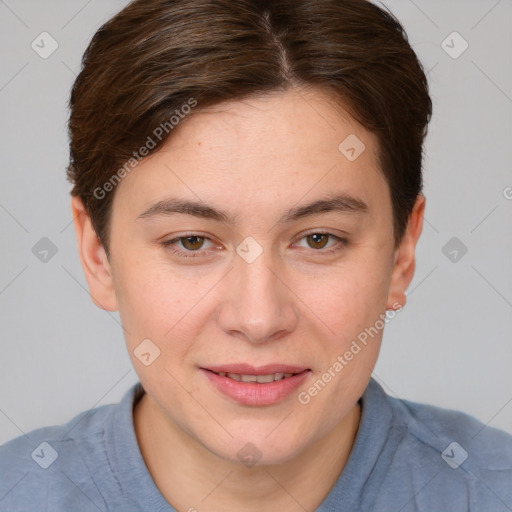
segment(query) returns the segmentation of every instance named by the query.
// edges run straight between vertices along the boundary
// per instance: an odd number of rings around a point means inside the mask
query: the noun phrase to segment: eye
[[[313,250],[313,252],[318,252],[322,254],[330,254],[339,251],[348,244],[348,240],[337,236],[331,233],[323,231],[312,231],[302,236],[300,241],[305,240],[308,248]],[[326,249],[329,239],[334,239],[334,244],[332,244]]]
[[[200,233],[187,233],[178,237],[162,242],[162,246],[169,248],[174,253],[184,257],[194,257],[203,256],[205,241],[209,240],[211,243],[211,239],[204,234]],[[180,248],[176,245],[180,243],[183,249]]]

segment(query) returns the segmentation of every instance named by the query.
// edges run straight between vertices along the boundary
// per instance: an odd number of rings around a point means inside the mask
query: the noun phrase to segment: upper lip
[[[279,373],[294,373],[292,374],[301,373],[309,368],[284,364],[271,364],[255,367],[248,364],[242,363],[240,364],[226,364],[204,367],[201,368],[217,373],[223,372],[224,373],[230,373],[244,375],[265,375]]]

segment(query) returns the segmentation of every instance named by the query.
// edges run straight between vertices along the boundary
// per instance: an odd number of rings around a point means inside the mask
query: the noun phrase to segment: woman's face
[[[236,461],[247,456],[272,465],[294,458],[332,431],[353,410],[370,377],[378,356],[385,310],[393,307],[392,285],[395,256],[389,187],[378,167],[376,138],[348,116],[343,117],[320,91],[292,90],[263,98],[222,104],[191,115],[175,129],[162,149],[139,164],[118,185],[113,202],[110,269],[130,357],[151,402],[165,420],[220,457]],[[177,201],[197,204],[174,212]],[[309,209],[305,206],[327,201]],[[366,331],[366,344],[360,342]]]

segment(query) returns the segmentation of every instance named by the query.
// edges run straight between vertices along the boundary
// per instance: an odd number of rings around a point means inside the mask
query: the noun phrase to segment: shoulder
[[[512,435],[483,423],[474,417],[463,412],[405,400],[388,397],[396,415],[407,427],[407,433],[410,438],[431,448],[436,453],[443,447],[442,455],[444,460],[450,462],[450,458],[456,458],[451,464],[463,465],[469,469],[503,470],[512,471]]]
[[[414,497],[415,507],[422,502],[426,511],[443,503],[447,506],[453,506],[452,510],[500,510],[505,506],[512,508],[512,435],[487,425],[465,413],[425,404],[393,398],[388,396],[387,400],[393,410],[394,428],[401,431],[401,441],[395,454],[392,473],[415,480],[414,489],[425,489]]]
[[[107,405],[82,412],[65,424],[40,428],[18,437],[0,446],[0,511],[55,510],[64,510],[66,502],[70,506],[69,510],[104,510],[102,497],[96,487],[90,471],[92,453],[99,464],[103,458],[103,445],[105,422],[115,405]]]

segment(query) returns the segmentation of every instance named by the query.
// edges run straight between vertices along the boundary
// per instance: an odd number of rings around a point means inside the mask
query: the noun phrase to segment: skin
[[[111,254],[108,260],[79,198],[71,199],[80,257],[94,303],[109,311],[120,310],[129,355],[146,392],[134,409],[134,426],[141,451],[153,479],[165,498],[178,510],[216,511],[221,510],[312,510],[319,506],[338,478],[352,449],[360,419],[359,399],[367,385],[379,353],[382,330],[306,405],[299,403],[298,392],[306,390],[342,355],[365,328],[373,325],[387,309],[398,309],[405,304],[405,292],[414,275],[414,251],[422,228],[425,199],[420,194],[399,247],[394,247],[392,209],[388,185],[378,165],[376,138],[340,109],[320,90],[294,89],[248,100],[225,103],[191,115],[177,127],[161,149],[145,159],[116,187],[111,222]],[[311,373],[297,391],[279,403],[266,406],[243,406],[220,394],[199,371],[199,367],[226,363],[247,363],[258,366],[277,362],[310,367]],[[172,195],[209,204],[239,216],[235,225],[182,214],[136,218],[153,204]],[[288,209],[335,193],[349,194],[367,203],[367,213],[326,212],[281,224],[276,221]],[[197,259],[177,255],[160,243],[191,232],[206,233],[208,239],[175,241],[175,249],[204,251]],[[349,134],[355,134],[367,147],[358,158],[350,162],[337,148]],[[160,349],[160,356],[147,367],[133,354],[136,347],[147,337]],[[237,246],[250,235],[264,251],[250,264],[236,253]],[[236,455],[247,442],[254,443],[262,457],[252,468],[244,465]],[[316,229],[335,235],[319,241],[310,239]],[[336,247],[340,250],[330,255],[324,251]],[[342,246],[336,236],[349,240]]]

